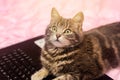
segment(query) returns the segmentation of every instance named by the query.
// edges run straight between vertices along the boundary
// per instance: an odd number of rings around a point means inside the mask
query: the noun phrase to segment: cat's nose
[[[61,35],[60,34],[56,34],[57,40]]]

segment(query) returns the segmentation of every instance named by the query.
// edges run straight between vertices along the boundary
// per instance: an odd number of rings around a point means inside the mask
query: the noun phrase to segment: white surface
[[[45,42],[44,38],[40,39],[39,39],[34,42],[38,47],[43,48],[45,43]]]

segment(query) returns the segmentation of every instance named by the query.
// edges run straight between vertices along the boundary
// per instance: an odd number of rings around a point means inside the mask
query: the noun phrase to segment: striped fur
[[[107,64],[109,64],[105,66],[111,65],[110,66],[111,68],[115,68],[115,67],[119,66],[120,60],[120,47],[119,49],[120,45],[120,35],[119,37],[120,33],[120,22],[115,22],[117,23],[114,23],[102,26],[96,29],[95,29],[85,32],[86,35],[92,35],[97,38],[98,38],[100,44],[101,50],[102,48],[102,52],[101,55],[102,53],[102,58],[104,61],[105,62],[107,61],[106,65]]]
[[[52,10],[52,17],[51,21],[46,30],[46,34],[45,39],[46,42],[44,48],[42,49],[42,53],[40,58],[43,66],[43,68],[32,76],[32,80],[42,80],[40,77],[41,76],[42,78],[47,77],[45,76],[51,74],[55,76],[56,76],[56,78],[52,80],[92,80],[102,75],[107,71],[113,68],[117,68],[119,66],[120,62],[120,22],[118,22],[102,26],[98,28],[94,29],[84,32],[82,30],[83,14],[81,13],[79,13],[76,15],[71,19],[62,18],[55,9],[53,12]],[[36,79],[36,75],[39,76],[38,79]]]
[[[61,76],[65,75],[69,73],[70,77],[72,76],[72,78],[71,80],[91,80],[100,76],[105,73],[109,69],[118,67],[120,63],[120,45],[119,40],[120,42],[120,35],[119,37],[120,31],[120,23],[118,22],[116,23],[115,23],[103,26],[100,27],[86,32],[84,32],[84,38],[83,42],[79,44],[74,46],[75,47],[66,48],[60,49],[62,48],[57,48],[55,49],[53,45],[53,47],[49,47],[50,44],[48,44],[44,47],[48,47],[50,48],[45,48],[45,50],[43,50],[43,55],[42,53],[41,59],[43,63],[43,66],[47,68],[45,69],[48,69],[50,73],[56,76]],[[65,79],[65,80],[69,80],[71,79]],[[64,80],[64,79],[60,79],[60,80]],[[50,50],[50,51],[47,50],[51,49]],[[68,78],[67,76],[66,78]],[[113,30],[115,31],[112,31]],[[70,50],[71,49],[73,50]],[[55,54],[57,55],[54,55]]]

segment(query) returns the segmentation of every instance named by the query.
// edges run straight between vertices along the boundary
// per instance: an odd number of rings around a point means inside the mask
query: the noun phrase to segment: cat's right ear
[[[58,12],[55,8],[52,8],[51,13],[51,20],[56,20],[60,18],[60,16]]]
[[[84,19],[84,15],[83,12],[80,12],[76,14],[72,19],[77,22],[81,22],[82,23]]]

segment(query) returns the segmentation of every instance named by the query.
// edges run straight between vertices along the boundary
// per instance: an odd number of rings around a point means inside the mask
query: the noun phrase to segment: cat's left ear
[[[84,18],[84,16],[83,12],[80,12],[76,14],[72,19],[76,22],[83,22]]]

